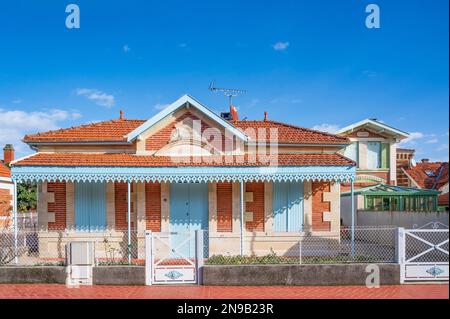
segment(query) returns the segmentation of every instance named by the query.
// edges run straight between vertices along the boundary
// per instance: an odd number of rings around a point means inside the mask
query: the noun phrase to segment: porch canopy
[[[65,153],[39,153],[16,161],[12,166],[12,179],[17,182],[32,181],[39,182],[48,181],[85,182],[219,182],[283,181],[322,181],[349,182],[354,180],[356,172],[354,162],[336,153],[322,154],[288,154],[266,155],[184,157],[151,156],[130,154]]]

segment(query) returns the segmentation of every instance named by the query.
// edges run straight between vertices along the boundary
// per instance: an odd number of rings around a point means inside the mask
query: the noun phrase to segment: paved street
[[[103,299],[134,298],[149,299],[153,298],[170,299],[190,299],[199,298],[206,299],[225,298],[271,299],[275,298],[280,299],[302,298],[309,299],[378,299],[382,298],[397,299],[416,299],[428,298],[433,299],[442,298],[449,299],[449,285],[435,284],[384,286],[370,289],[363,286],[271,286],[171,286],[86,286],[78,288],[68,288],[64,285],[46,284],[0,284],[0,299],[9,298],[25,298],[29,299],[42,298],[52,299],[57,298],[68,299],[72,298],[81,299],[87,299],[99,298]]]

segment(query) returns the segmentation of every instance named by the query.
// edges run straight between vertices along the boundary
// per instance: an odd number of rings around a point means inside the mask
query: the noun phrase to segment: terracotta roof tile
[[[449,192],[446,193],[438,196],[438,205],[441,206],[448,206],[449,204]]]
[[[106,121],[40,133],[27,135],[24,138],[24,142],[28,143],[33,142],[126,142],[125,136],[145,122],[144,120],[138,120],[118,119],[116,120]],[[249,128],[255,128],[253,129],[263,128],[267,129],[265,139],[265,141],[272,141],[281,143],[306,144],[345,144],[349,143],[347,138],[327,133],[273,121],[232,121],[231,123],[243,131]],[[277,129],[278,134],[273,137],[270,133],[271,128]],[[253,134],[249,134],[252,139],[256,139]]]
[[[406,173],[422,188],[431,189],[438,189],[447,183],[449,179],[449,166],[448,162],[422,162],[417,164],[409,169],[405,169]],[[433,177],[426,174],[427,170],[433,173]]]
[[[268,166],[267,161],[262,160],[252,161],[246,155],[244,162],[232,157],[214,157],[214,161],[204,161],[206,157],[186,158],[178,158],[178,160],[165,156],[156,156],[125,154],[115,154],[111,153],[99,154],[73,153],[38,153],[34,155],[15,162],[14,166],[83,166],[105,166],[109,167],[113,166],[122,167],[162,167],[187,166]],[[355,166],[354,162],[338,154],[282,154],[278,155],[278,161],[277,166]]]
[[[125,135],[126,135],[145,122],[146,121],[140,120],[117,119],[115,120],[106,121],[88,124],[69,128],[50,131],[41,133],[26,135],[23,140],[27,143],[32,142],[87,142],[91,141],[106,142],[119,142],[126,141]]]
[[[3,161],[0,160],[0,177],[9,177],[7,178],[11,177],[11,173],[10,168],[6,166],[3,162]]]
[[[345,137],[340,136],[328,133],[296,126],[284,123],[268,120],[253,120],[249,121],[245,120],[246,121],[231,121],[232,124],[244,131],[247,129],[252,128],[256,129],[261,128],[266,129],[266,134],[265,141],[274,141],[279,143],[307,144],[348,144],[349,140]],[[271,136],[270,134],[270,129],[275,128],[279,135]],[[247,134],[253,139],[255,139],[255,134]]]

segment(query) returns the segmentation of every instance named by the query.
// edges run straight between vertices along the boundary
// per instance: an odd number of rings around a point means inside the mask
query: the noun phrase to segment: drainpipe
[[[128,194],[127,201],[128,199],[127,205],[128,205],[127,209],[128,229],[128,262],[131,263],[131,183],[129,182],[127,183],[128,189]]]
[[[355,201],[354,194],[354,182],[352,179],[351,184],[351,255],[353,259],[355,252],[355,208],[354,199]]]
[[[13,213],[14,233],[14,246],[15,262],[17,265],[18,261],[18,225],[17,206],[17,181],[14,180],[14,184],[13,197],[14,197],[13,204]]]
[[[240,232],[240,253],[242,257],[244,253],[244,231],[245,227],[244,214],[244,181],[241,181],[240,186],[240,211],[241,215]]]

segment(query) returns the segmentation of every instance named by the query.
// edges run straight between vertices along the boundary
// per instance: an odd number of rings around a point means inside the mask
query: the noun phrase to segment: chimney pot
[[[264,121],[267,121],[268,119],[268,113],[266,110],[264,113]]]
[[[124,114],[123,110],[120,110],[120,118],[121,120],[124,119]]]
[[[12,144],[6,144],[4,148],[3,147],[4,155],[4,164],[8,164],[14,160],[14,148]]]

